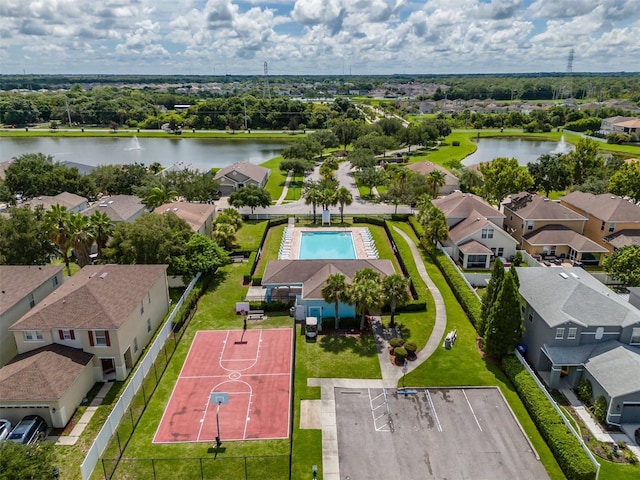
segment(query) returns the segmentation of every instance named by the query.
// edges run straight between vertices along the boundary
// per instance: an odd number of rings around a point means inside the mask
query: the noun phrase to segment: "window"
[[[52,279],[52,284],[54,287],[58,285],[58,280],[57,276],[54,276]]]
[[[534,226],[534,222],[533,220],[529,220],[527,223],[527,230],[532,230]]]
[[[28,298],[29,300],[29,304],[30,308],[33,308],[35,305],[35,301],[33,293],[31,293]]]
[[[630,344],[640,344],[640,328],[633,328],[632,331],[631,337]]]
[[[144,313],[144,305],[142,301],[141,303],[140,314],[143,315]]]
[[[550,247],[550,255],[555,256],[556,254],[556,246],[554,245]]]
[[[608,232],[610,232],[611,233],[615,231],[615,228],[616,224],[614,223],[610,223],[609,226]]]
[[[564,328],[561,327],[556,329],[556,334],[555,339],[562,339],[564,338],[564,334],[565,328]]]
[[[533,314],[531,313],[529,313],[528,318],[530,322],[533,322]]]
[[[66,330],[60,329],[58,332],[60,340],[75,340],[75,334],[73,330]]]
[[[568,329],[568,334],[567,339],[575,339],[576,337],[577,332],[577,328],[573,327]]]
[[[602,220],[601,227],[601,231],[604,231],[605,226],[605,222],[603,221]]]
[[[89,340],[91,346],[111,346],[109,332],[105,330],[96,330],[94,331],[89,331]]]
[[[149,317],[147,320],[147,332],[151,332],[151,320]]]
[[[138,351],[138,344],[137,337],[135,337],[134,340],[134,353]]]
[[[39,342],[43,341],[43,335],[42,331],[24,331],[23,334],[25,343],[26,342]]]
[[[503,257],[504,253],[504,249],[503,247],[499,247],[497,251],[497,256],[499,257]]]
[[[147,293],[148,304],[152,303],[151,302],[151,299],[150,292]]]
[[[490,228],[484,228],[482,229],[481,238],[485,239],[489,239],[493,238],[494,233],[494,229]]]

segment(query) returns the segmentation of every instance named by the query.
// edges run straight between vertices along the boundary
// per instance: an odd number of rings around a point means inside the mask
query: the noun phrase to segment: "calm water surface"
[[[535,162],[542,154],[561,153],[566,153],[574,149],[573,147],[565,142],[563,137],[560,142],[543,141],[519,139],[507,138],[481,138],[477,140],[477,150],[471,155],[465,158],[462,162],[463,165],[471,165],[492,160],[499,157],[516,158],[520,165],[525,165],[530,162]]]
[[[0,138],[0,162],[27,153],[41,153],[52,156],[58,162],[70,161],[94,166],[109,164],[128,164],[138,162],[148,165],[154,162],[158,162],[166,167],[176,164],[181,164],[190,168],[204,171],[214,167],[218,168],[240,161],[247,161],[251,163],[258,164],[277,156],[288,145],[282,141],[216,139],[170,138],[71,138],[32,137],[28,138]]]

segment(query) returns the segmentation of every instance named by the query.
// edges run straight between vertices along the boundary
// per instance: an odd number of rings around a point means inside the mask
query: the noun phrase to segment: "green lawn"
[[[241,250],[253,250],[257,251],[260,245],[259,244],[264,231],[267,227],[267,221],[260,221],[251,220],[247,221],[244,221],[242,226],[237,233],[236,238],[236,242]]]

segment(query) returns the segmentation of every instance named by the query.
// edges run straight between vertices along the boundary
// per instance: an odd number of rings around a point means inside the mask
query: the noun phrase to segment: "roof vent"
[[[543,200],[544,202],[548,202],[549,200],[550,199],[545,197]]]
[[[618,198],[617,197],[613,195],[609,198],[614,199]]]
[[[107,207],[107,204],[106,203],[103,203],[99,204],[99,207]]]
[[[100,276],[101,279],[105,279],[107,277],[108,273],[109,272],[103,272]]]
[[[107,202],[109,203],[107,204],[110,204],[115,203],[113,202],[115,201],[111,200]]]
[[[563,272],[560,272],[559,274],[563,279],[567,279],[569,278],[567,274]]]
[[[570,272],[570,274],[573,278],[577,279],[581,278],[578,275],[572,272]]]

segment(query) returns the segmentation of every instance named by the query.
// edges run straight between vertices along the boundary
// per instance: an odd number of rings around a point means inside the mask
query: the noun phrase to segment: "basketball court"
[[[155,435],[152,443],[203,442],[214,442],[219,428],[222,441],[287,438],[289,433],[290,399],[292,362],[292,329],[248,329],[250,330],[206,331],[197,332]]]

